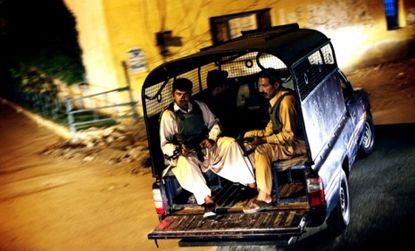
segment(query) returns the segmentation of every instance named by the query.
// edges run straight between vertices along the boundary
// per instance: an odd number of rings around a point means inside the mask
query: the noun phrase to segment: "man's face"
[[[173,93],[173,97],[176,104],[182,109],[186,110],[188,109],[188,105],[190,100],[190,94],[189,92],[176,89]]]
[[[221,86],[218,86],[212,89],[214,90],[211,91],[211,95],[215,97],[221,95],[224,91],[225,89],[223,85],[219,85]]]
[[[280,85],[277,80],[275,83],[271,84],[269,78],[266,78],[260,77],[258,81],[259,88],[259,92],[267,99],[269,99],[273,98],[276,94]]]

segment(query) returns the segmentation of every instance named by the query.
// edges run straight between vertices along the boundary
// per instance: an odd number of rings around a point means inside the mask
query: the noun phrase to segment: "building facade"
[[[303,28],[318,29],[331,38],[336,51],[339,64],[342,68],[356,68],[376,62],[388,61],[402,57],[402,53],[406,53],[415,39],[415,1],[409,0],[384,1],[374,0],[301,0],[294,1],[286,0],[259,0],[253,1],[235,0],[89,0],[63,0],[76,19],[79,42],[83,52],[82,58],[86,71],[86,79],[89,84],[88,92],[94,93],[125,86],[126,79],[122,65],[123,60],[127,63],[129,76],[136,100],[140,102],[141,85],[149,71],[164,62],[196,52],[201,48],[209,46],[216,42],[237,36],[241,30],[270,25],[280,25],[290,23],[297,23]],[[265,19],[255,18],[258,13],[265,15]]]

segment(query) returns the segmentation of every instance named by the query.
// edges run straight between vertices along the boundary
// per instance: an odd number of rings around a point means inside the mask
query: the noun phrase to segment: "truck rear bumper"
[[[280,210],[278,211],[267,211],[254,214],[234,213],[219,215],[215,218],[211,219],[204,219],[201,214],[193,215],[174,215],[166,217],[148,236],[148,239],[171,239],[202,240],[223,240],[238,241],[243,240],[288,239],[302,234],[304,229],[307,210]]]

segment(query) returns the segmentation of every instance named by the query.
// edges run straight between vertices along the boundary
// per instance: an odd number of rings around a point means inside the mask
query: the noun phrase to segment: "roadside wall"
[[[122,61],[137,63],[137,68],[129,73],[136,100],[140,101],[141,86],[147,73],[164,61],[157,48],[155,33],[160,31],[171,30],[173,36],[181,37],[182,47],[169,47],[170,54],[164,60],[171,60],[197,51],[201,48],[212,45],[209,23],[209,17],[267,8],[271,8],[270,12],[272,25],[277,25],[296,22],[302,27],[319,29],[332,39],[340,66],[344,68],[352,68],[403,57],[411,45],[410,41],[415,40],[415,2],[411,0],[398,0],[400,29],[387,30],[383,1],[373,0],[300,0],[296,1],[284,0],[260,0],[254,1],[232,0],[213,1],[199,0],[81,0],[64,0],[68,8],[76,17],[79,42],[83,52],[82,58],[86,69],[87,79],[90,85],[85,92],[93,93],[125,86],[126,80],[121,65]],[[125,96],[114,98],[122,100]]]

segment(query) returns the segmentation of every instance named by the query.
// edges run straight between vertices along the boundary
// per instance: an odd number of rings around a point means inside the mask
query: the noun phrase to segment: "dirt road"
[[[26,117],[5,106],[0,104],[0,250],[174,250],[178,250],[177,241],[163,241],[157,249],[153,242],[147,240],[147,234],[158,222],[155,214],[150,190],[152,180],[150,172],[134,176],[118,169],[104,161],[84,162],[80,159],[61,160],[38,154],[43,148],[57,141],[57,137],[45,128],[40,127]],[[213,246],[205,248],[192,248],[192,250],[214,250]]]
[[[152,179],[150,172],[141,172],[137,175],[131,175],[119,166],[97,159],[91,162],[83,162],[81,157],[64,160],[39,154],[45,148],[55,143],[59,139],[50,130],[40,127],[26,117],[0,103],[0,250],[153,250],[180,250],[176,241],[161,241],[159,249],[152,242],[147,240],[147,234],[158,222],[155,214],[150,190]],[[358,70],[350,73],[349,78],[355,86],[364,88],[369,92],[376,124],[415,123],[415,107],[415,73],[412,69],[415,64],[415,58],[403,62]],[[354,235],[350,236],[346,234],[344,243],[359,242],[359,237]],[[192,247],[191,250],[216,250],[216,247]],[[259,250],[277,250],[272,247],[264,247]],[[349,230],[349,233],[362,233],[358,231]],[[355,205],[368,205],[360,202]],[[390,147],[385,144],[384,151]],[[377,173],[375,166],[372,173]],[[227,250],[226,247],[217,250]],[[382,159],[376,163],[383,163]],[[303,244],[308,249],[309,245]]]
[[[363,88],[368,92],[375,124],[379,125],[405,123],[415,123],[415,63],[415,58],[409,58],[402,61],[385,63],[355,70],[350,72],[346,72],[349,80],[355,88]]]

